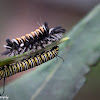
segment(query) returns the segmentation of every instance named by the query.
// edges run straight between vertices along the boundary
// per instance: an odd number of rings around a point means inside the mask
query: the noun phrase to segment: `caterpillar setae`
[[[9,77],[20,72],[25,71],[36,66],[37,66],[50,60],[57,56],[59,51],[59,47],[57,46],[56,46],[51,49],[51,50],[43,52],[44,53],[39,54],[35,55],[37,56],[31,57],[28,59],[22,61],[15,64],[5,66],[0,69],[0,79],[4,78],[4,80],[3,93],[1,95],[5,94],[4,93],[5,88],[4,90],[5,84],[5,78]]]
[[[31,33],[24,35],[26,36],[21,36],[20,38],[12,39],[13,40],[7,39],[6,38],[7,45],[4,45],[5,48],[6,46],[6,51],[3,52],[2,55],[14,56],[15,55],[21,54],[27,51],[31,50],[35,51],[35,50],[43,48],[49,44],[55,41],[57,41],[61,39],[63,35],[64,32],[65,34],[65,28],[64,30],[61,26],[57,26],[53,28],[49,29],[47,22],[45,22],[41,27],[40,25],[39,29],[37,29],[33,32],[29,32]]]

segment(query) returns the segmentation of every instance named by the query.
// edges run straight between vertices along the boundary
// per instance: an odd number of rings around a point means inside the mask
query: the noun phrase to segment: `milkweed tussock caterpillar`
[[[58,55],[59,48],[60,47],[57,46],[53,47],[51,50],[47,51],[43,52],[45,53],[37,54],[37,55],[26,60],[21,61],[23,62],[18,62],[18,63],[6,66],[2,67],[0,71],[0,79],[4,78],[9,77],[20,72],[25,71],[29,69],[39,65],[48,61],[52,59]]]
[[[33,50],[35,53],[35,51],[40,49],[42,48],[46,48],[44,47],[51,43],[57,41],[61,39],[63,35],[64,32],[65,34],[65,28],[64,30],[61,26],[57,26],[53,28],[51,28],[49,29],[47,22],[46,22],[41,26],[40,25],[39,29],[37,29],[33,32],[29,32],[31,33],[24,35],[26,36],[21,36],[20,38],[12,39],[13,40],[7,39],[6,41],[7,43],[8,44],[3,46],[6,48],[6,51],[1,54],[3,55],[12,56],[16,55],[21,54],[30,50]]]

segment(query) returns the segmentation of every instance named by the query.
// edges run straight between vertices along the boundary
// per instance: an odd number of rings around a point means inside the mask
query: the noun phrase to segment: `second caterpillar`
[[[4,79],[3,90],[2,94],[0,94],[1,97],[4,93],[5,91],[5,78],[9,77],[20,72],[25,71],[36,66],[37,66],[50,60],[57,56],[59,51],[59,47],[57,46],[56,46],[51,49],[51,50],[43,52],[44,53],[38,54],[37,55],[26,60],[24,60],[15,64],[9,65],[2,67],[1,66],[0,73],[0,80],[3,78]]]
[[[53,47],[51,50],[47,51],[43,52],[45,53],[37,54],[37,55],[26,60],[21,61],[23,62],[18,62],[18,63],[6,66],[2,67],[2,69],[0,71],[0,79],[4,78],[9,77],[15,74],[29,69],[39,65],[48,61],[52,59],[58,55],[59,48],[60,47],[57,46]]]

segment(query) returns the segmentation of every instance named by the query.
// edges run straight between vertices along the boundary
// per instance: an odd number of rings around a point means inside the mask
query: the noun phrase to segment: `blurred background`
[[[2,46],[7,43],[4,41],[8,38],[12,39],[13,38],[19,37],[26,34],[27,33],[29,33],[39,27],[40,26],[36,23],[39,22],[41,25],[41,20],[42,22],[46,21],[50,24],[49,25],[50,28],[55,26],[57,25],[61,25],[65,28],[67,32],[65,33],[68,33],[71,28],[81,19],[92,9],[93,9],[95,5],[97,5],[100,1],[100,0],[0,0],[0,53],[4,51],[6,49]],[[25,73],[29,72],[30,70],[29,71],[20,73],[13,76],[9,78],[7,78],[7,80],[6,84],[7,84],[15,79],[19,77]],[[81,100],[83,99],[79,99],[84,97],[85,100],[89,100],[88,97],[86,99],[87,94],[84,94],[84,91],[82,95],[81,94],[76,97],[75,100]],[[6,58],[0,55],[0,59]],[[31,71],[34,70],[33,68]],[[2,82],[1,83],[2,85]],[[91,95],[90,96],[91,98]]]

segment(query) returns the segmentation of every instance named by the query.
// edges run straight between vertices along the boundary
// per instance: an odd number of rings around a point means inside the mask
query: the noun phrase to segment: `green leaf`
[[[89,66],[93,64],[99,59],[100,53],[100,9],[100,5],[99,5],[95,8],[81,21],[69,32],[67,36],[70,37],[71,41],[70,40],[69,44],[66,42],[61,45],[60,46],[59,56],[63,57],[64,61],[64,63],[61,58],[53,60],[54,59],[39,66],[33,71],[26,74],[21,77],[13,82],[12,82],[5,87],[6,89],[5,95],[6,93],[10,100],[71,100],[83,85],[85,83],[86,79],[84,75],[90,70]]]

